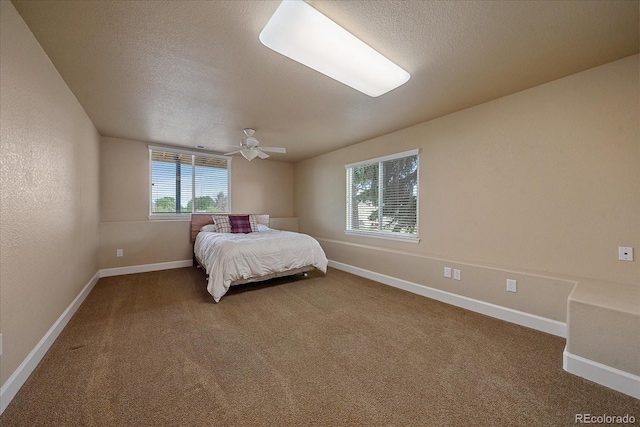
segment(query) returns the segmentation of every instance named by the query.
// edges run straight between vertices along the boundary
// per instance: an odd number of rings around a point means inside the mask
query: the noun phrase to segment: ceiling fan
[[[243,130],[245,135],[242,139],[239,150],[227,153],[224,155],[231,155],[239,153],[248,160],[250,161],[256,157],[263,159],[270,157],[266,152],[279,153],[286,153],[286,149],[277,147],[259,147],[259,141],[253,136],[256,130],[248,128]]]

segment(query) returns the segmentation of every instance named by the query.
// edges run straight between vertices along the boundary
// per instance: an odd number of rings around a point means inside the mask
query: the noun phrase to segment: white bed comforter
[[[272,230],[244,234],[201,232],[197,235],[194,248],[195,254],[203,264],[209,277],[207,289],[217,303],[227,291],[233,281],[261,276],[286,271],[311,265],[325,273],[328,262],[324,252],[318,242],[310,236],[293,232]]]

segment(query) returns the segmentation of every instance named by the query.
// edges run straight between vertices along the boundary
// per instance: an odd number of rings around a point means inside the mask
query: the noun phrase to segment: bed
[[[327,259],[318,242],[313,238],[305,234],[269,229],[269,215],[215,214],[191,214],[191,240],[194,245],[194,264],[204,269],[208,277],[207,289],[217,303],[231,286],[302,273],[315,269],[326,273]],[[230,220],[239,226],[232,231],[227,222]],[[246,221],[247,217],[251,219],[249,229]],[[214,226],[214,215],[217,220]]]

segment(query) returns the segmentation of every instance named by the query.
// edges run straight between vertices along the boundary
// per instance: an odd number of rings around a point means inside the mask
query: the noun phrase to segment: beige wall
[[[295,205],[301,231],[317,237],[332,260],[561,321],[566,321],[566,301],[574,281],[582,277],[639,286],[640,262],[617,261],[617,246],[632,246],[640,253],[640,203],[639,64],[637,55],[405,129],[296,164]],[[416,148],[420,149],[419,245],[345,235],[345,164]],[[442,267],[446,265],[462,269],[462,282],[443,278]],[[518,273],[518,294],[506,294],[504,279]]]
[[[640,287],[613,283],[602,283],[590,280],[583,280],[575,287],[570,296],[568,307],[568,327],[567,352],[635,375],[640,377]],[[615,292],[610,291],[615,288]]]
[[[95,128],[11,3],[7,1],[0,1],[0,130],[1,152],[0,159],[1,181],[0,262],[0,329],[3,339],[3,353],[0,360],[0,383],[4,384],[98,270],[98,153],[99,137]]]
[[[149,220],[149,190],[148,143],[106,137],[102,137],[100,145],[100,251],[99,262],[100,268],[109,268],[185,260],[192,259],[189,221],[167,220]],[[231,200],[233,212],[269,214],[273,217],[292,217],[294,212],[293,197],[293,164],[264,160],[247,161],[236,155],[231,162]],[[116,251],[119,247],[125,252],[122,258],[116,258]]]

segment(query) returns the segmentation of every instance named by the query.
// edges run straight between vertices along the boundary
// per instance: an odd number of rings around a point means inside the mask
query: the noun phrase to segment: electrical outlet
[[[2,334],[0,334],[0,355],[2,355]]]
[[[506,290],[509,292],[517,292],[517,281],[514,279],[507,279],[506,282]]]
[[[116,252],[116,256],[119,257],[123,257],[123,249],[117,249]]]
[[[447,278],[451,278],[452,276],[452,274],[451,267],[444,267],[444,277]]]
[[[453,269],[453,276],[454,280],[461,280],[461,271],[458,269]]]
[[[619,260],[624,261],[633,261],[633,247],[619,247]]]

